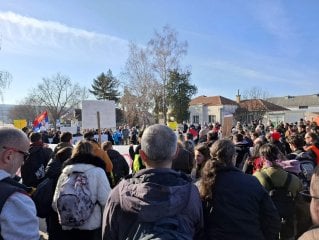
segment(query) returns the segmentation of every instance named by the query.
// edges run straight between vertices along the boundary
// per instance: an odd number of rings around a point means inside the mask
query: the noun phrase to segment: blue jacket
[[[205,228],[205,234],[207,239],[222,240],[239,240],[256,239],[260,240],[267,239],[277,239],[280,228],[280,221],[278,213],[266,190],[262,186],[256,178],[250,175],[246,175],[235,167],[226,167],[218,170],[212,201],[203,203]]]

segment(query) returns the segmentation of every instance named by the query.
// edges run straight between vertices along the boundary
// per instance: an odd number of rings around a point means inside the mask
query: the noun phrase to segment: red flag
[[[47,121],[48,123],[48,115],[46,110],[45,112],[44,112],[36,117],[33,123],[33,127],[35,128],[39,128],[41,125],[41,123],[44,119],[46,123]]]

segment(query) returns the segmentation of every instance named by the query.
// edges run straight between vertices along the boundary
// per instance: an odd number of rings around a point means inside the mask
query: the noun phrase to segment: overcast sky
[[[51,77],[59,72],[70,77],[73,82],[90,88],[93,79],[110,68],[115,76],[119,76],[123,70],[128,54],[128,43],[132,41],[140,45],[145,45],[153,36],[155,30],[159,31],[167,24],[178,32],[178,40],[188,42],[188,54],[182,61],[182,66],[191,66],[191,82],[198,87],[198,95],[216,96],[220,95],[234,100],[238,89],[242,92],[253,87],[257,87],[269,92],[270,96],[303,95],[319,93],[319,1],[315,0],[302,1],[298,0],[281,1],[277,0],[250,1],[244,0],[203,0],[199,1],[183,0],[66,0],[0,0],[0,32],[1,38],[0,69],[10,72],[13,76],[10,88],[5,90],[3,103],[15,104],[23,99],[31,89],[41,82],[43,77]]]

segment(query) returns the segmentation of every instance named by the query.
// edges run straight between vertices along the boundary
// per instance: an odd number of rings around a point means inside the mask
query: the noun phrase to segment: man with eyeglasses
[[[302,197],[305,201],[310,202],[310,210],[312,221],[314,225],[298,239],[301,240],[312,240],[319,239],[319,167],[316,167],[311,179],[310,190],[311,191],[304,191],[300,193]]]
[[[26,187],[12,179],[15,175],[17,171],[23,163],[24,159],[28,157],[29,142],[28,138],[24,132],[15,128],[2,127],[0,130],[0,240],[5,239],[12,240],[14,239],[39,240],[39,226],[38,219],[36,216],[36,209],[33,202],[26,192]]]

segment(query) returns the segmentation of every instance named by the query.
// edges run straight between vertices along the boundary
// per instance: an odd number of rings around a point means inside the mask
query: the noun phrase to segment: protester
[[[60,137],[60,141],[54,149],[54,154],[55,154],[61,149],[65,147],[69,147],[73,148],[72,141],[73,136],[71,132],[63,132]]]
[[[36,214],[36,209],[33,202],[26,192],[27,188],[21,184],[12,179],[23,162],[29,155],[28,151],[29,147],[29,140],[23,131],[13,128],[2,127],[0,130],[0,187],[1,191],[0,198],[0,239],[5,239],[12,240],[16,239],[27,240],[39,240],[39,223]]]
[[[195,146],[195,162],[193,170],[192,168],[191,176],[194,182],[196,182],[201,176],[201,172],[206,162],[210,157],[210,152],[207,144],[205,143],[199,143],[199,144]]]
[[[29,150],[30,156],[26,159],[21,167],[21,171],[22,183],[30,187],[36,188],[40,182],[44,179],[45,175],[45,169],[47,165],[53,154],[53,150],[42,143],[42,137],[41,133],[33,132],[30,136],[31,143]]]
[[[123,139],[123,144],[125,145],[129,145],[130,143],[129,139],[130,131],[129,126],[127,125],[125,125],[122,131]]]
[[[92,143],[93,149],[93,154],[98,157],[102,159],[105,163],[106,167],[106,171],[108,174],[112,173],[113,165],[107,153],[101,149],[101,147],[98,142],[94,139],[94,133],[92,132],[88,132],[84,134],[84,139],[89,141]]]
[[[305,150],[306,151],[315,159],[317,166],[319,163],[319,145],[318,136],[317,134],[312,132],[309,132],[305,134],[305,139],[306,143]]]
[[[81,240],[101,240],[101,220],[102,212],[106,203],[107,198],[111,189],[106,176],[105,168],[105,164],[103,160],[93,155],[93,147],[91,142],[83,140],[78,142],[74,148],[70,159],[64,162],[64,167],[58,181],[53,199],[52,208],[58,213],[60,222],[62,226],[62,240],[74,239]],[[89,206],[85,205],[79,208],[81,206],[69,206],[66,209],[62,202],[62,196],[64,196],[64,191],[68,190],[66,184],[72,180],[72,175],[76,175],[74,179],[81,178],[81,184],[85,185],[82,190],[89,198],[86,203],[89,201],[93,203],[93,211],[86,220],[76,226],[72,226],[72,224],[75,220],[77,216],[70,216],[70,213],[73,213],[73,208],[77,208],[75,212],[81,214],[81,212],[86,211]],[[63,218],[68,215],[68,218]],[[83,194],[83,192],[77,194]]]
[[[124,157],[116,150],[113,149],[113,146],[111,141],[107,141],[102,144],[102,149],[107,152],[107,153],[111,160],[113,165],[113,169],[112,171],[114,179],[114,186],[111,187],[113,187],[123,178],[129,174],[129,171],[130,169],[128,164]]]
[[[172,165],[172,169],[174,169],[176,171],[181,171],[185,173],[190,175],[194,165],[194,154],[185,149],[182,142],[178,141],[178,151],[174,158],[173,157]]]
[[[276,145],[268,143],[261,146],[259,150],[260,157],[264,159],[263,168],[259,171],[255,171],[254,175],[265,188],[268,192],[275,188],[281,187],[291,193],[293,198],[296,198],[297,194],[302,190],[302,183],[300,179],[296,176],[284,170],[280,164],[282,153]],[[280,233],[281,239],[292,239],[295,235],[294,224],[295,226],[295,215],[293,214],[288,217],[282,217],[281,229]],[[281,213],[281,208],[277,210]],[[287,183],[288,179],[290,181]],[[296,211],[292,209],[291,211]],[[288,204],[285,205],[288,206]]]
[[[175,229],[176,233],[181,234],[187,239],[196,239],[196,234],[200,231],[202,224],[202,209],[198,192],[195,186],[191,183],[191,179],[183,173],[175,171],[171,169],[172,161],[177,149],[177,137],[171,129],[164,125],[155,124],[147,128],[144,132],[142,137],[140,154],[146,168],[123,180],[113,189],[109,198],[104,212],[103,223],[103,239],[107,240],[120,239],[124,239],[137,228],[136,223],[141,224],[146,223],[155,224],[161,222],[165,223],[169,225],[171,221],[176,222]],[[162,234],[166,234],[165,230]]]
[[[53,188],[55,189],[59,177],[61,173],[62,166],[65,161],[71,157],[72,153],[73,147],[63,147],[65,148],[61,148],[49,162],[46,168],[46,175],[44,175],[48,178],[53,179],[54,183],[53,184]],[[48,240],[58,240],[62,239],[62,228],[59,222],[57,212],[52,209],[52,206],[46,219],[48,238]],[[51,202],[51,204],[53,200],[52,198]]]
[[[211,146],[210,151],[211,159],[207,161],[203,169],[202,176],[197,185],[203,202],[205,229],[205,235],[207,240],[213,239],[216,240],[228,240],[267,239],[272,240],[277,238],[279,232],[280,224],[278,213],[268,194],[260,184],[257,179],[252,176],[245,174],[234,166],[235,145],[229,140],[218,140]]]

